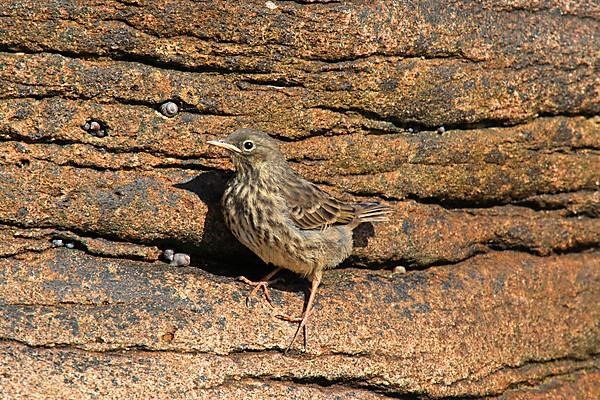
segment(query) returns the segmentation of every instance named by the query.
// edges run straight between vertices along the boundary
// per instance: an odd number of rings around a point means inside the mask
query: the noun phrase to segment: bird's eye
[[[252,151],[255,147],[255,146],[254,142],[250,140],[245,140],[242,145],[244,150],[247,151]]]

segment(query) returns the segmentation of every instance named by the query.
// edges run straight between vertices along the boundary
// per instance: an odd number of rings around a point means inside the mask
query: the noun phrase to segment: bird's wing
[[[281,187],[281,192],[287,203],[292,221],[301,229],[309,230],[314,229],[323,229],[335,224],[346,224],[352,222],[356,216],[356,210],[355,206],[338,200],[322,190],[312,183],[305,180],[299,176],[295,175],[285,182],[287,183]]]

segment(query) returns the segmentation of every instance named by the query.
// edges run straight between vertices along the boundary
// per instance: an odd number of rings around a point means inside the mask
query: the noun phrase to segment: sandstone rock
[[[600,116],[597,29],[599,14],[594,2],[390,2],[287,1],[283,2],[34,1],[14,0],[0,12],[0,398],[26,398],[351,398],[420,397],[592,398],[600,394]],[[308,353],[281,354],[295,328],[275,316],[301,312],[303,283],[289,273],[273,290],[274,311],[259,297],[246,309],[247,287],[233,278],[243,273],[254,279],[267,270],[223,225],[218,202],[232,165],[206,142],[247,126],[270,131],[279,139],[294,168],[330,192],[349,199],[386,201],[393,209],[392,222],[360,227],[356,235],[354,255],[339,269],[327,272],[311,324]],[[191,255],[191,267],[171,267],[160,257],[165,248]],[[161,104],[176,104],[179,113],[166,117]],[[395,266],[407,268],[405,274],[392,274]]]

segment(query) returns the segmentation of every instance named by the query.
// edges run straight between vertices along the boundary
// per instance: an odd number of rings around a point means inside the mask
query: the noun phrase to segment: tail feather
[[[352,225],[357,226],[364,222],[383,222],[388,220],[388,216],[392,211],[389,206],[377,203],[362,203],[357,205],[356,213],[356,217],[352,224]]]

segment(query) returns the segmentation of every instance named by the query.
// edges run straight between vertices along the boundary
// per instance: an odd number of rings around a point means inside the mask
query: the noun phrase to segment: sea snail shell
[[[162,114],[167,117],[173,117],[179,112],[179,108],[177,104],[176,103],[171,101],[167,101],[161,105],[159,109],[161,113]]]

